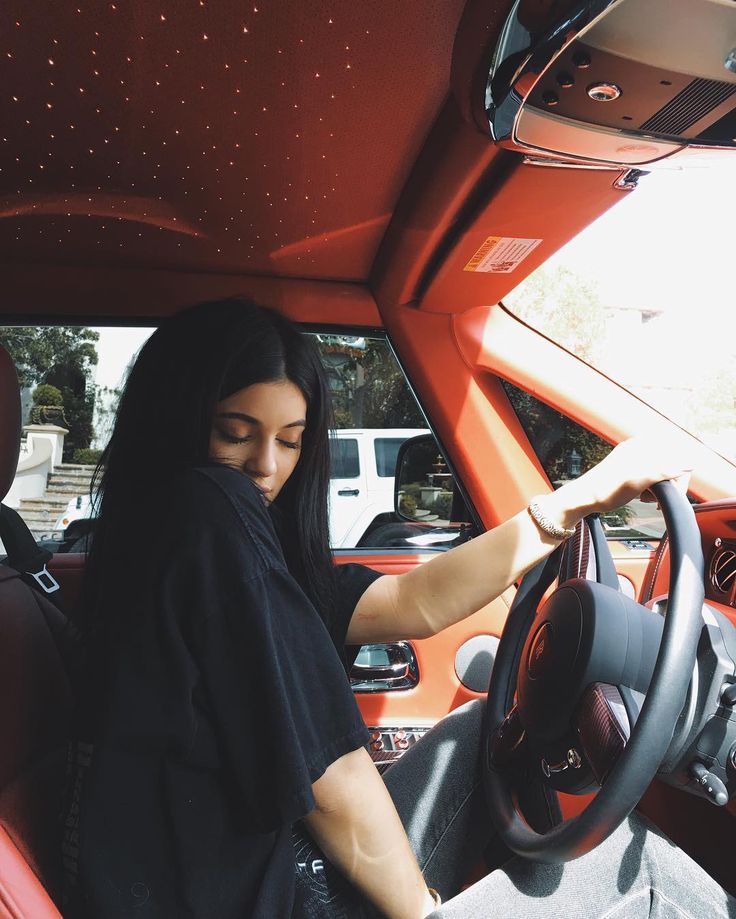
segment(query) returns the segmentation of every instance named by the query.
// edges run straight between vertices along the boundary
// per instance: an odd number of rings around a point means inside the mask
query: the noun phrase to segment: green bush
[[[61,391],[55,386],[48,384],[40,384],[34,390],[32,396],[33,405],[38,406],[48,406],[59,407],[63,406],[63,400]]]
[[[415,498],[410,495],[405,494],[400,497],[399,504],[399,509],[401,513],[408,517],[414,517],[417,507],[417,502]]]
[[[69,425],[64,413],[63,407],[59,406],[36,405],[31,408],[29,421],[33,425],[45,425],[50,424],[69,429]]]
[[[74,451],[72,462],[76,464],[89,465],[97,465],[101,457],[103,451],[99,449],[85,448],[80,448]]]
[[[437,514],[441,519],[450,521],[451,516],[451,512],[453,493],[449,491],[439,493],[432,507],[433,512]]]

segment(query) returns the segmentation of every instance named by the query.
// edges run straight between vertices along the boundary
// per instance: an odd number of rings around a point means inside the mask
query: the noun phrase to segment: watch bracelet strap
[[[442,900],[440,895],[436,889],[427,886],[425,896],[425,902],[423,910],[423,916],[429,916],[437,909],[442,905]]]
[[[563,540],[567,539],[574,535],[575,531],[575,527],[569,528],[562,527],[553,521],[545,512],[541,503],[544,499],[543,495],[533,497],[527,508],[527,512],[541,531],[552,538]]]

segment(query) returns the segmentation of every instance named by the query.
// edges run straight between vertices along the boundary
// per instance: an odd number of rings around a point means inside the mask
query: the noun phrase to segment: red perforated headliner
[[[448,90],[452,43],[463,0],[378,0],[368,3],[273,0],[238,3],[227,0],[152,0],[8,2],[0,15],[0,239],[3,260],[168,268],[365,280],[401,188]]]

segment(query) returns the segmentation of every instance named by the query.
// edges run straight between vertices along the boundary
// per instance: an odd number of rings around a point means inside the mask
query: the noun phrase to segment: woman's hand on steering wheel
[[[639,497],[646,501],[655,501],[649,490],[650,486],[661,481],[672,480],[682,492],[686,492],[690,473],[693,467],[690,447],[684,440],[643,437],[636,437],[623,442],[614,448],[602,461],[579,477],[567,483],[545,498],[546,509],[566,527],[574,526],[580,518],[591,513],[605,513],[620,507]]]

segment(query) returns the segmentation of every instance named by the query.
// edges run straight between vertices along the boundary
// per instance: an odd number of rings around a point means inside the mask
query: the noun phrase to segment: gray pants
[[[612,919],[736,919],[736,902],[691,859],[649,823],[632,814],[611,837],[586,856],[563,865],[543,865],[515,857],[461,893],[457,892],[492,834],[483,797],[478,766],[482,711],[481,702],[470,702],[444,718],[383,775],[428,884],[442,893],[443,905],[431,915],[437,919]],[[359,919],[376,915],[333,871],[325,873],[322,908],[307,911],[307,915]]]
[[[449,714],[387,772],[384,777],[428,883],[449,899],[432,915],[438,919],[513,919],[631,919],[650,916],[659,919],[736,919],[736,902],[682,851],[645,820],[633,814],[611,837],[589,854],[565,865],[543,865],[515,857],[458,895],[464,872],[476,861],[488,823],[478,771],[478,746],[483,704],[474,701]]]

